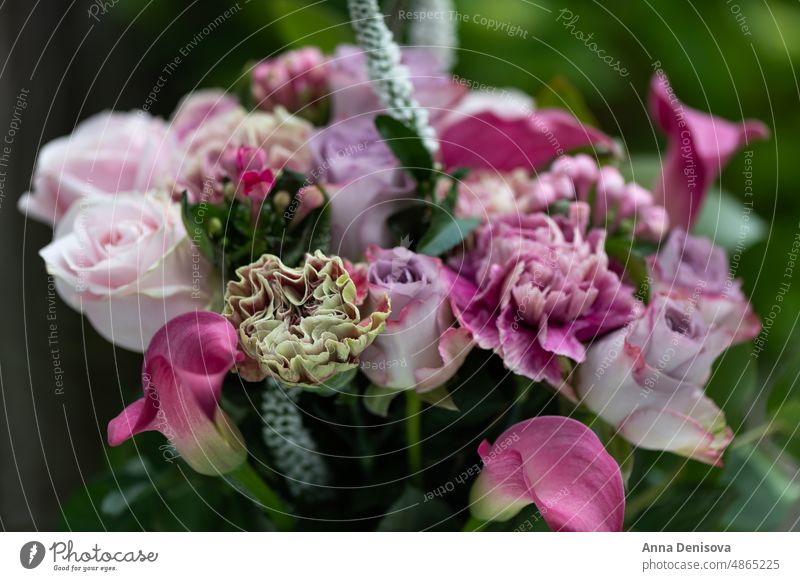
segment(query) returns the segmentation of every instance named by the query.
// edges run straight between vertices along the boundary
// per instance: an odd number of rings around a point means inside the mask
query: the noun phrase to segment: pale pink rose
[[[210,301],[213,284],[210,265],[188,239],[181,217],[179,205],[160,194],[131,193],[87,199],[73,206],[56,227],[54,241],[40,251],[48,271],[55,279],[58,293],[70,306],[84,313],[98,332],[116,345],[135,351],[144,351],[156,331],[172,318],[184,313],[206,308]]]
[[[159,187],[166,183],[172,165],[171,157],[174,147],[174,141],[163,121],[140,111],[128,113],[102,112],[80,123],[70,135],[49,142],[40,152],[33,177],[33,191],[23,195],[19,203],[19,209],[31,217],[49,224],[57,224],[73,204],[81,198],[95,198],[122,192],[136,191],[140,192]]]

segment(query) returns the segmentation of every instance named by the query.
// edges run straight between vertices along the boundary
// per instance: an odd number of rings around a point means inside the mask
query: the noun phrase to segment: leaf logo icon
[[[33,569],[40,565],[44,558],[46,551],[44,545],[37,541],[30,541],[23,545],[20,551],[20,561],[23,567],[27,569]]]

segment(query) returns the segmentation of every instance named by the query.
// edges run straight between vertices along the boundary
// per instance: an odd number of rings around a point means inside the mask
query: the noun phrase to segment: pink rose
[[[454,327],[456,321],[449,304],[448,286],[442,273],[445,268],[439,259],[415,253],[403,247],[387,249],[372,246],[367,249],[367,308],[380,303],[388,293],[392,306],[392,313],[387,321],[385,330],[361,356],[361,369],[375,385],[396,389],[415,389],[420,393],[430,391],[442,385],[452,377],[464,361],[472,346],[471,337],[466,329]]]
[[[47,144],[40,152],[33,178],[33,191],[23,195],[19,203],[19,210],[36,219],[49,224],[57,224],[73,204],[81,198],[96,198],[120,192],[142,192],[164,185],[171,167],[174,142],[163,121],[140,111],[128,113],[103,112],[80,123],[71,135],[59,138]]]
[[[84,313],[98,332],[116,345],[135,351],[143,351],[156,331],[176,315],[203,309],[209,304],[212,286],[210,266],[188,239],[181,217],[179,205],[158,194],[132,193],[87,199],[73,206],[56,227],[54,241],[40,251],[48,271],[56,280],[56,288],[65,302]]]
[[[596,342],[588,351],[585,361],[578,368],[575,389],[584,404],[610,424],[616,426],[622,436],[639,447],[672,452],[714,465],[720,464],[722,454],[733,436],[722,411],[704,393],[704,386],[710,376],[712,363],[732,342],[731,335],[707,324],[691,302],[678,301],[663,295],[656,295],[641,316],[629,325]]]

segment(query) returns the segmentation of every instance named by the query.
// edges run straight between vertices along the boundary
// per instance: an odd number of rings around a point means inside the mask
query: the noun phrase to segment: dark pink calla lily
[[[471,491],[470,503],[472,515],[481,520],[506,521],[515,516],[525,506],[534,503],[550,528],[556,531],[621,531],[623,525],[625,502],[623,483],[618,464],[607,452],[595,434],[583,424],[570,418],[554,416],[541,416],[515,424],[500,435],[493,445],[484,440],[478,451],[485,465]]]
[[[245,461],[247,453],[240,433],[218,405],[223,379],[235,363],[237,356],[237,335],[233,326],[221,315],[209,312],[192,312],[174,318],[161,328],[153,338],[145,355],[142,377],[144,397],[134,402],[108,424],[108,439],[110,446],[117,446],[137,434],[146,431],[159,431],[167,437],[177,452],[193,469],[202,474],[215,475],[226,473],[236,469]]]
[[[494,171],[510,171],[517,168],[534,169],[539,168],[556,157],[570,150],[586,146],[599,146],[612,151],[615,145],[611,138],[598,130],[584,125],[567,112],[555,109],[546,109],[531,113],[520,113],[505,115],[493,110],[485,110],[464,116],[459,120],[449,123],[440,134],[440,144],[442,159],[446,168],[466,167],[474,169],[490,169]]]
[[[654,185],[653,192],[657,202],[667,209],[671,225],[689,230],[699,213],[704,196],[734,154],[750,142],[767,138],[770,132],[762,122],[754,120],[732,122],[688,107],[677,99],[665,75],[656,73],[651,80],[649,103],[651,116],[668,137],[668,146],[661,174]]]

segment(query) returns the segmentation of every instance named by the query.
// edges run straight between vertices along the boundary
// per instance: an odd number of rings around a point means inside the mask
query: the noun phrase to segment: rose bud
[[[252,73],[251,88],[256,107],[266,111],[272,111],[277,105],[316,124],[323,124],[328,116],[329,73],[326,58],[317,47],[306,47],[285,53],[275,58],[265,60],[255,65]]]

